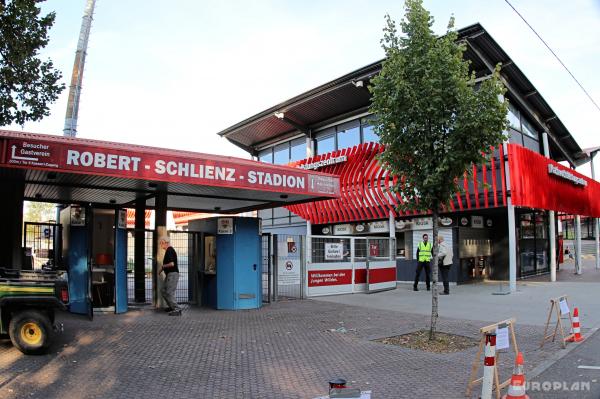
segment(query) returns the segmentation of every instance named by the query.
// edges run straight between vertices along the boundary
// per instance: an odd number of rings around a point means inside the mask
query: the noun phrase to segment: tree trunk
[[[438,247],[438,228],[439,208],[436,203],[433,207],[432,217],[433,229],[433,255],[431,268],[432,276],[431,283],[432,303],[431,320],[429,336],[430,341],[435,339],[436,330],[438,314]]]

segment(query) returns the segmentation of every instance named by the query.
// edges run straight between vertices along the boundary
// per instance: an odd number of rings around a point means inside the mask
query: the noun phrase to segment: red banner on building
[[[558,211],[585,216],[600,217],[600,183],[539,154],[515,144],[508,144],[510,179],[510,191],[513,205],[541,209]]]
[[[339,195],[339,178],[321,173],[307,171],[233,158],[184,152],[166,151],[145,147],[141,151],[135,146],[129,150],[125,145],[113,146],[102,143],[94,145],[58,138],[47,139],[5,137],[2,166],[51,170],[126,178],[136,178],[150,180],[271,191],[286,193],[308,194],[332,197]]]

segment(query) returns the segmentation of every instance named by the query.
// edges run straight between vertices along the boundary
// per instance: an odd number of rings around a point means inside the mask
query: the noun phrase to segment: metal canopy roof
[[[370,104],[370,95],[366,87],[369,79],[380,71],[383,59],[279,104],[217,133],[252,154],[262,145],[294,135],[302,127],[306,132],[327,124],[331,118],[348,116],[367,110]],[[498,63],[502,64],[501,74],[508,89],[507,98],[517,103],[531,115],[539,129],[549,133],[552,158],[558,161],[567,161],[578,166],[588,161],[588,157],[582,150],[565,126],[528,79],[483,27],[477,23],[459,30],[459,40],[465,40],[468,45],[463,56],[471,62],[471,67],[478,77],[489,75],[491,69]],[[282,111],[290,123],[274,115]],[[359,81],[363,81],[362,87],[354,83]]]
[[[326,174],[289,167],[271,165],[249,160],[205,154],[76,138],[7,131],[0,130],[0,179],[25,181],[25,199],[68,204],[77,203],[107,206],[131,206],[139,199],[145,200],[148,207],[153,207],[157,192],[166,192],[168,209],[215,213],[234,213],[336,197],[339,193],[339,178]],[[223,170],[222,175],[216,175],[217,167]],[[135,171],[131,159],[137,159]],[[209,180],[208,168],[214,176]],[[204,175],[199,176],[200,171],[206,171]],[[107,159],[114,159],[112,165]]]

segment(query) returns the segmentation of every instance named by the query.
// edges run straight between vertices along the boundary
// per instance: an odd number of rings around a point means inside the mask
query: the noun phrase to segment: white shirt
[[[446,242],[440,242],[438,248],[438,256],[443,259],[442,261],[442,265],[447,266],[452,265],[453,263],[453,251],[444,243]]]

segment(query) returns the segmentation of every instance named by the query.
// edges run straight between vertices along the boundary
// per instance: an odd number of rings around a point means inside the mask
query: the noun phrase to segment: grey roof
[[[369,79],[380,71],[383,60],[380,60],[283,102],[225,129],[218,134],[247,151],[253,152],[263,144],[281,139],[298,132],[298,127],[313,129],[326,124],[331,120],[368,110],[370,103],[370,94],[366,87]],[[530,111],[535,123],[540,129],[549,132],[552,158],[558,161],[567,161],[577,166],[587,162],[589,158],[538,91],[504,51],[481,25],[478,23],[458,30],[460,40],[466,40],[468,45],[464,55],[471,63],[471,67],[478,77],[488,75],[490,66],[502,63],[501,75],[509,89],[507,95],[510,101],[516,101],[524,109]],[[276,117],[275,112],[284,112],[288,122]],[[364,81],[364,87],[356,87],[354,83],[360,80]]]

